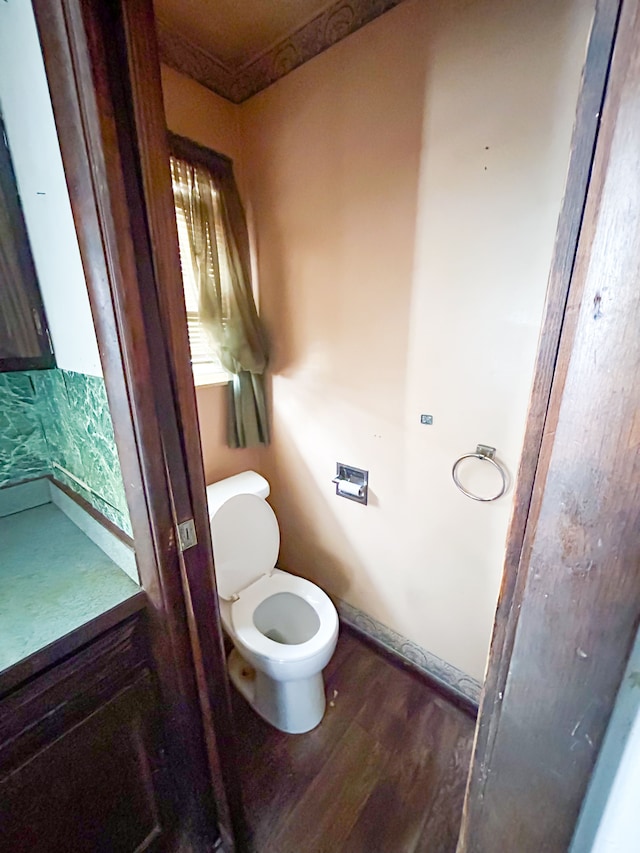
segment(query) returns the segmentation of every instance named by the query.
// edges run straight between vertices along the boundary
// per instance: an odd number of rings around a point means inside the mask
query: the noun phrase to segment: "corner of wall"
[[[47,370],[0,374],[0,441],[0,486],[51,475],[82,497],[127,534],[131,535],[131,527],[121,471],[103,378],[57,369]]]

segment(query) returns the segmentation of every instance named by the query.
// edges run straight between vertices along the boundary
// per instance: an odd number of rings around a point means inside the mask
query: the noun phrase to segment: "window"
[[[229,381],[231,377],[221,364],[210,344],[206,333],[199,318],[198,305],[198,291],[195,280],[186,223],[183,212],[176,208],[176,216],[181,266],[186,308],[192,367],[195,385],[199,386],[224,383]]]
[[[182,253],[186,306],[188,310],[193,364],[198,383],[213,382],[220,374],[207,345],[205,332],[215,337],[212,342],[214,351],[220,354],[232,372],[227,403],[227,442],[230,447],[250,447],[269,444],[269,428],[264,376],[268,363],[268,350],[265,332],[257,311],[252,289],[248,230],[243,206],[234,177],[232,160],[181,137],[170,135],[171,171],[175,206],[184,218],[183,223],[177,215]],[[195,275],[190,272],[193,256],[197,258]]]

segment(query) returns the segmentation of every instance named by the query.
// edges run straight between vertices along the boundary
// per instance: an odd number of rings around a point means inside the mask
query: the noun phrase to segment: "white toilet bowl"
[[[215,564],[222,621],[235,647],[229,658],[229,672],[232,682],[257,712],[276,728],[289,733],[301,733],[311,730],[321,721],[325,710],[325,697],[322,671],[329,661],[336,647],[338,632],[338,618],[334,605],[326,594],[312,582],[275,568],[279,547],[279,530],[276,517],[265,498],[269,491],[268,482],[254,472],[246,472],[207,487]]]

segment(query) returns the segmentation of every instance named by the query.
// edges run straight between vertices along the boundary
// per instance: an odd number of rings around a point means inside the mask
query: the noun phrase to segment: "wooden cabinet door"
[[[10,853],[130,853],[155,849],[164,840],[156,784],[158,757],[153,744],[151,721],[155,713],[149,676],[145,675],[26,760],[0,782],[0,852]]]
[[[0,701],[0,853],[126,853],[153,849],[173,838],[173,818],[166,798],[167,784],[163,758],[160,704],[150,669],[143,623],[138,616],[128,619],[54,665],[10,690]]]

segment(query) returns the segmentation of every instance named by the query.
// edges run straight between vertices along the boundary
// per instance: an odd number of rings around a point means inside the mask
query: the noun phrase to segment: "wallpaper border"
[[[161,62],[192,78],[215,93],[237,104],[242,102],[261,91],[293,70],[399,4],[403,0],[339,0],[274,46],[236,69],[228,67],[204,50],[173,30],[161,18],[156,21]]]
[[[453,692],[474,709],[477,715],[482,686],[478,681],[461,670],[443,660],[357,608],[338,598],[334,598],[340,618],[344,623],[367,636],[421,671],[447,691]]]

